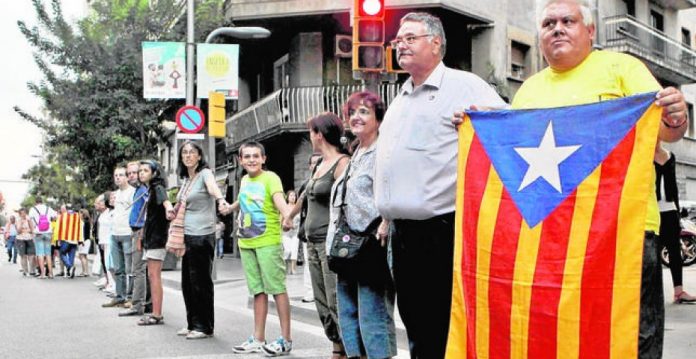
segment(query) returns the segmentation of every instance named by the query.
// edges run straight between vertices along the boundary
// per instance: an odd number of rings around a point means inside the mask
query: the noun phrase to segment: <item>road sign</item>
[[[187,105],[179,109],[176,115],[176,122],[178,127],[182,132],[189,133],[198,133],[205,125],[205,117],[203,113],[200,108],[191,105]]]
[[[178,133],[177,135],[176,133],[176,138],[180,140],[204,140],[205,136],[203,133],[190,134],[188,133]]]

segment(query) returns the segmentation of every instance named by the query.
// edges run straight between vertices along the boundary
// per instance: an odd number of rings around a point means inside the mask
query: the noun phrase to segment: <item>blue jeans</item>
[[[224,253],[224,242],[223,238],[218,238],[217,240],[216,251],[216,255],[217,257],[221,257]]]
[[[397,356],[397,351],[394,318],[394,302],[395,294],[393,285],[390,280],[380,283],[361,283],[355,280],[342,278],[338,275],[337,286],[338,316],[344,347],[348,357],[355,357],[366,356],[370,358],[385,358]]]
[[[59,253],[60,251],[60,257],[64,264],[67,267],[68,273],[74,264],[74,259],[77,247],[77,244],[69,243],[65,241],[61,241],[60,248]]]
[[[125,300],[127,288],[127,273],[129,273],[131,269],[132,244],[130,235],[119,236],[113,235],[111,238],[111,257],[114,271],[114,275],[116,290],[116,300]]]
[[[6,246],[8,257],[8,262],[13,261],[11,262],[16,263],[17,253],[17,251],[15,247],[15,240],[16,236],[10,236],[7,240]]]

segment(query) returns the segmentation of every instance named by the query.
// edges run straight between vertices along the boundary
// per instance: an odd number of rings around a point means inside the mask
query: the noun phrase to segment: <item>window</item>
[[[688,111],[687,109],[688,117],[688,129],[685,135],[688,137],[696,139],[696,128],[694,128],[695,123],[693,111],[693,104],[687,102]]]
[[[628,15],[636,17],[635,16],[635,1],[633,0],[622,0],[624,7],[624,12],[619,14],[624,14]]]
[[[660,32],[664,31],[664,18],[662,14],[654,10],[650,10],[650,26],[654,29]],[[664,51],[665,45],[664,40],[653,35],[651,38],[651,43],[654,54],[659,55],[664,55]]]
[[[273,70],[274,74],[273,81],[274,91],[283,88],[289,87],[290,78],[289,69],[289,56],[290,55],[286,54],[274,62]]]
[[[510,57],[509,77],[518,80],[523,80],[527,78],[531,70],[531,68],[528,57],[530,46],[513,40],[510,46]]]
[[[691,38],[690,32],[688,29],[684,28],[681,29],[682,41],[681,39],[682,44],[689,48],[691,47]]]

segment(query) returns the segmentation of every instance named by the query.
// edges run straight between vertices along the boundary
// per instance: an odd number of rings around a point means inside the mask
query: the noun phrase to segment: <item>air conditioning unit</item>
[[[352,35],[339,35],[341,34],[335,36],[335,57],[350,58],[352,55]]]

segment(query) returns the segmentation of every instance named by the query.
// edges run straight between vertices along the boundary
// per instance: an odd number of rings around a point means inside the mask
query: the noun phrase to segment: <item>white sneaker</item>
[[[235,353],[241,354],[248,353],[255,353],[262,352],[262,348],[267,343],[259,341],[252,335],[244,342],[239,345],[233,347],[232,350]]]
[[[106,279],[104,278],[100,278],[100,279],[94,282],[93,283],[94,286],[99,287],[104,287],[106,284]]]
[[[281,336],[276,340],[268,344],[261,346],[266,356],[272,357],[286,355],[292,350],[292,342],[286,340]]]

